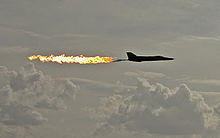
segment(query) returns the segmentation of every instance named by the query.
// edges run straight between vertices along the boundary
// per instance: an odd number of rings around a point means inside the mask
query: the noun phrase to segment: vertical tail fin
[[[135,54],[131,52],[127,52],[128,59],[131,59],[136,57],[136,55]]]

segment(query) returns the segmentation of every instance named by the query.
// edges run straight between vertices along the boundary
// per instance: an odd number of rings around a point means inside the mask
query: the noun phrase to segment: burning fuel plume
[[[115,58],[111,57],[99,57],[101,56],[87,57],[82,55],[78,56],[67,56],[64,54],[60,55],[56,55],[58,56],[53,55],[47,56],[37,55],[33,55],[27,58],[30,60],[35,60],[39,59],[42,62],[53,62],[61,64],[65,63],[69,63],[84,64],[90,64],[107,63],[116,62],[117,60]]]

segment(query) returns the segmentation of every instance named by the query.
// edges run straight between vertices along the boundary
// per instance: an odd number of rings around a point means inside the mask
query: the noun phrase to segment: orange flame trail
[[[34,55],[33,55],[27,58],[30,60],[36,60],[38,59],[42,62],[55,62],[61,64],[66,63],[70,63],[87,64],[93,64],[104,63],[108,63],[115,62],[115,59],[112,57],[102,57],[98,56],[92,57],[87,57],[82,55],[78,56],[67,56],[64,54],[56,56],[52,54],[50,56]]]

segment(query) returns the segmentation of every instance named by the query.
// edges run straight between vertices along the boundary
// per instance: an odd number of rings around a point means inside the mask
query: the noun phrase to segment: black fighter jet
[[[148,61],[153,61],[168,60],[174,60],[174,58],[165,57],[161,56],[137,56],[133,53],[131,52],[127,52],[128,60],[129,61],[137,62]]]

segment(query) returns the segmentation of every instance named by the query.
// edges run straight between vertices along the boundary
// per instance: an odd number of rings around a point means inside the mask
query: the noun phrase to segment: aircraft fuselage
[[[149,61],[154,61],[169,60],[174,60],[174,58],[165,57],[161,56],[137,56],[131,52],[127,52],[129,62],[130,61],[136,62]]]

